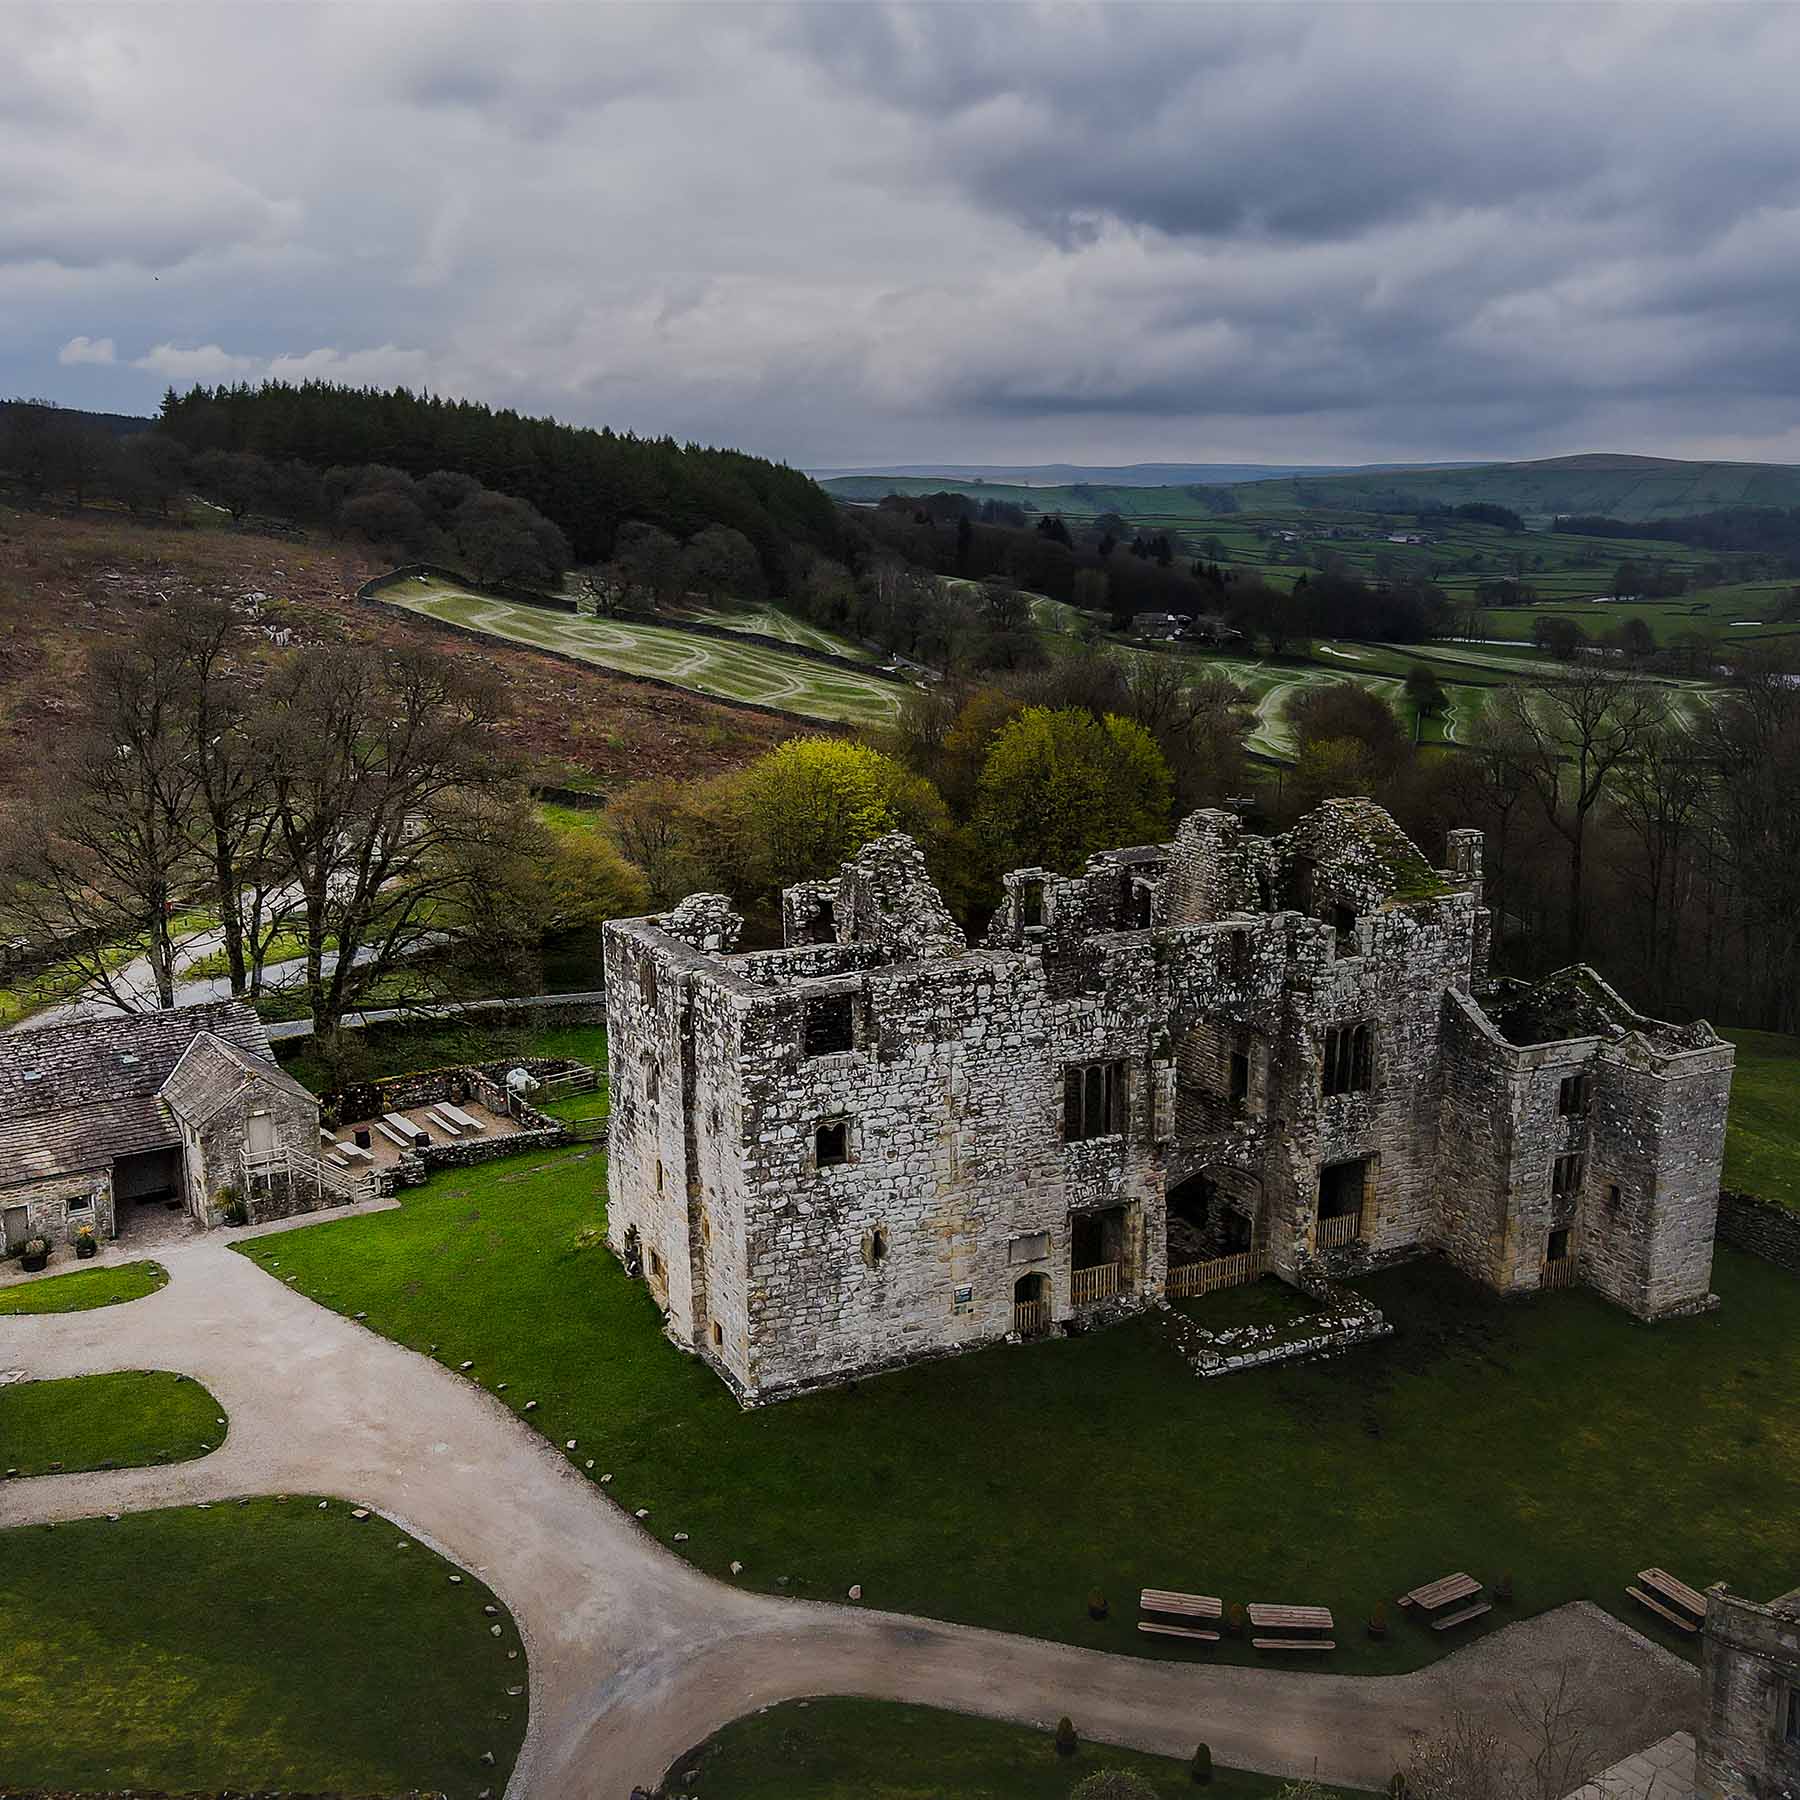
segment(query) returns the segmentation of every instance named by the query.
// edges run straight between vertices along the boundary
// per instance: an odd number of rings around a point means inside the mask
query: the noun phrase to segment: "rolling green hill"
[[[1490,503],[1510,507],[1531,522],[1546,522],[1555,514],[1601,514],[1626,520],[1649,521],[1690,515],[1726,506],[1800,506],[1800,467],[1774,464],[1680,461],[1648,457],[1600,454],[1474,467],[1423,469],[1401,473],[1289,478],[1243,484],[1233,494],[1245,512],[1276,512],[1322,508],[1400,512],[1425,504]]]
[[[1232,510],[1221,513],[1213,503],[1218,490],[1177,485],[1136,487],[1106,485],[1030,486],[929,477],[856,476],[830,479],[821,484],[838,499],[870,504],[890,493],[918,494],[951,491],[1080,520],[1108,511],[1149,526],[1181,528],[1232,516],[1287,517],[1314,512],[1411,514],[1422,505],[1454,505],[1475,501],[1502,504],[1541,526],[1558,514],[1597,514],[1642,522],[1689,515],[1727,506],[1800,506],[1800,465],[1684,461],[1598,453],[1527,462],[1287,477],[1231,485]]]

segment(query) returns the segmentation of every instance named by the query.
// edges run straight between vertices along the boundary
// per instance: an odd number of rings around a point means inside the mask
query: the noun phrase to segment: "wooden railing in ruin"
[[[1199,1297],[1219,1290],[1250,1283],[1261,1278],[1267,1272],[1268,1262],[1266,1251],[1251,1250],[1169,1268],[1165,1286],[1166,1296],[1172,1299]]]

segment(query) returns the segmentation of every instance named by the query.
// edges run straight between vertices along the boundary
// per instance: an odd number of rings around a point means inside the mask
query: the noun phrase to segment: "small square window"
[[[1125,1127],[1126,1070],[1123,1061],[1072,1066],[1065,1070],[1064,1114],[1064,1139],[1071,1142],[1121,1134]]]
[[[67,1204],[69,1212],[84,1211],[92,1209],[92,1194],[82,1194],[69,1197]]]
[[[815,1164],[820,1169],[844,1165],[849,1162],[849,1120],[840,1118],[820,1122],[815,1129]]]
[[[854,1048],[854,997],[850,995],[833,995],[805,1001],[803,1022],[803,1048],[805,1056],[812,1057],[849,1051]]]
[[[1553,1197],[1559,1199],[1574,1198],[1579,1192],[1583,1177],[1584,1157],[1577,1153],[1556,1157],[1553,1164],[1551,1189]]]

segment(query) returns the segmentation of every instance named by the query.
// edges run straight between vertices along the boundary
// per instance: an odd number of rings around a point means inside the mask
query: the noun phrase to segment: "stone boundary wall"
[[[1721,1188],[1717,1222],[1717,1239],[1732,1247],[1767,1260],[1792,1273],[1800,1274],[1800,1213],[1783,1205],[1745,1192]]]

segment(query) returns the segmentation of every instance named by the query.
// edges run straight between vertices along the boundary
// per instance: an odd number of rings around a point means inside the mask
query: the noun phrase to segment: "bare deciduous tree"
[[[1503,688],[1491,707],[1519,752],[1516,768],[1567,850],[1567,949],[1571,957],[1580,957],[1586,937],[1585,859],[1591,820],[1619,766],[1637,754],[1647,734],[1667,717],[1663,692],[1648,683],[1577,665],[1566,674],[1546,681]]]

